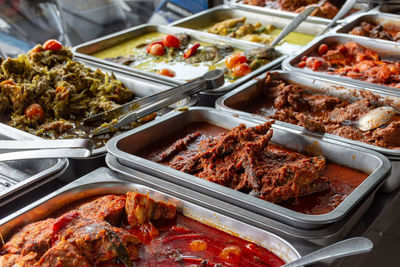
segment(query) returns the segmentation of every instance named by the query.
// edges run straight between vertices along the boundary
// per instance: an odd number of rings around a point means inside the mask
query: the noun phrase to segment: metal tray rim
[[[204,36],[209,37],[213,40],[215,40],[233,45],[237,44],[248,47],[246,49],[262,47],[264,45],[246,41],[239,40],[217,35],[195,30],[173,26],[167,25],[147,24],[143,24],[98,38],[78,45],[72,48],[75,57],[89,62],[94,65],[101,66],[111,66],[117,69],[123,70],[123,71],[132,75],[150,78],[155,81],[165,82],[177,85],[185,83],[185,81],[179,80],[169,77],[145,71],[120,64],[116,64],[107,60],[96,58],[90,55],[84,54],[77,51],[82,48],[93,45],[99,42],[105,41],[116,37],[122,35],[140,30],[152,29],[154,28],[161,32],[168,32],[172,30],[180,30],[189,34],[192,36]],[[281,63],[287,56],[283,54],[281,56],[260,67],[249,74],[238,79],[232,83],[227,83],[219,88],[209,91],[204,91],[205,93],[209,92],[213,93],[218,92],[225,92],[230,90],[260,74],[260,73]]]
[[[269,202],[265,201],[217,184],[212,185],[220,192],[229,192],[230,195],[239,196],[243,200],[248,200],[253,202],[259,206],[265,207],[285,218],[290,218],[303,223],[322,224],[330,223],[341,219],[345,214],[342,209],[343,206],[350,203],[355,199],[354,195],[374,179],[367,179],[358,187],[337,207],[332,211],[326,214],[318,215],[311,215],[303,214],[290,210]],[[191,182],[195,181],[197,185],[204,189],[205,187],[208,191],[216,189],[210,189],[210,182],[165,166],[153,162],[125,152],[118,149],[117,145],[120,140],[128,136],[147,128],[151,127],[155,124],[169,119],[180,114],[180,111],[172,111],[156,122],[151,122],[138,128],[133,129],[110,140],[107,144],[107,149],[110,154],[128,161],[136,166],[145,169],[149,167],[155,170],[159,173],[168,174],[183,178]],[[322,141],[332,143],[338,146],[344,146],[356,150],[362,151],[370,154],[377,158],[381,163],[380,167],[368,177],[384,177],[389,171],[391,166],[389,160],[379,153],[356,146],[335,141],[329,138],[324,137]],[[216,109],[195,107],[188,110],[191,111],[201,111],[216,112]],[[295,130],[279,125],[274,125],[273,128],[279,128],[284,130],[293,132]],[[230,112],[224,114],[231,116]]]
[[[181,198],[172,194],[152,188],[144,184],[138,183],[137,179],[134,181],[123,179],[120,173],[116,172],[105,167],[100,168],[91,172],[63,187],[23,208],[16,212],[0,220],[0,228],[9,222],[36,208],[57,197],[69,192],[76,190],[83,187],[86,188],[93,186],[94,187],[102,185],[110,186],[118,184],[125,185],[123,184],[135,185],[153,190],[154,191],[160,193],[165,196],[171,197],[179,201],[199,206],[201,209],[206,210],[215,214],[219,217],[222,216],[242,225],[252,227],[271,236],[287,246],[294,254],[295,257],[300,258],[300,254],[296,248],[288,241],[274,233],[247,224],[247,223],[214,210]]]

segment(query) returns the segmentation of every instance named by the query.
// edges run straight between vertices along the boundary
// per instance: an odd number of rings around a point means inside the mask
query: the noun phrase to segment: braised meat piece
[[[95,200],[85,204],[81,205],[78,209],[82,217],[93,218],[104,220],[111,224],[111,225],[115,225],[119,222],[124,211],[126,198],[124,195],[105,195],[107,196],[100,197]]]
[[[386,25],[379,24],[372,22],[362,21],[359,25],[355,26],[348,34],[363,36],[380,39],[394,41],[399,41],[398,34],[400,32],[400,28],[396,25],[388,23],[384,24]]]
[[[314,192],[316,188],[321,190],[327,188],[318,185],[326,184],[325,179],[320,176],[325,167],[325,159],[317,157],[309,157],[302,154],[290,151],[286,153],[278,152],[271,150],[268,145],[273,133],[270,129],[272,122],[268,122],[264,124],[249,128],[244,125],[239,126],[220,136],[201,141],[197,148],[197,152],[190,157],[177,156],[168,163],[173,168],[228,187],[245,192],[251,192],[261,198],[275,203]]]
[[[35,252],[39,258],[51,247],[52,230],[55,219],[50,218],[43,221],[36,222],[28,225],[24,227],[18,232],[4,245],[3,249],[6,253],[15,254],[27,255],[31,252]]]
[[[85,259],[85,257],[80,254],[72,244],[62,239],[61,241],[48,250],[39,261],[40,266],[47,267],[59,266],[66,267],[91,267],[90,263]]]
[[[177,141],[171,146],[169,148],[164,154],[160,155],[159,159],[157,160],[160,162],[167,160],[181,151],[187,148],[187,146],[195,140],[202,134],[198,133],[194,133],[188,135],[184,138]]]
[[[147,195],[137,193],[129,192],[126,194],[127,198],[125,208],[125,210],[129,224],[132,226],[136,226],[150,221],[154,221],[162,219],[173,219],[176,214],[176,207],[172,204],[156,201]]]

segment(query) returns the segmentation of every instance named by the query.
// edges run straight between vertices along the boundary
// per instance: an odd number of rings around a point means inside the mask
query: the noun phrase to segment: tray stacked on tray
[[[231,130],[241,124],[251,127],[261,124],[261,120],[251,120],[213,109],[205,108],[191,108],[187,111],[170,113],[155,121],[114,138],[108,142],[107,149],[112,156],[108,156],[107,161],[110,167],[118,171],[122,170],[128,174],[136,169],[155,176],[160,179],[189,188],[201,193],[234,205],[228,211],[230,216],[239,216],[243,218],[253,218],[253,214],[257,217],[258,225],[281,234],[285,232],[292,238],[308,239],[316,243],[324,244],[338,240],[346,235],[346,231],[352,227],[372,202],[376,191],[385,179],[390,169],[390,163],[385,157],[378,153],[358,147],[336,141],[327,137],[322,139],[304,135],[299,131],[274,124],[271,143],[281,146],[288,149],[326,157],[327,160],[368,174],[366,179],[334,209],[326,213],[315,215],[306,214],[263,200],[248,193],[236,191],[230,188],[174,169],[146,158],[141,151],[146,150],[152,145],[158,147],[160,141],[171,136],[178,136],[193,124],[200,123],[205,123]],[[271,219],[276,221],[274,230],[268,223]],[[282,229],[276,225],[286,225]],[[176,137],[167,142],[180,138]],[[236,208],[240,207],[240,213]]]

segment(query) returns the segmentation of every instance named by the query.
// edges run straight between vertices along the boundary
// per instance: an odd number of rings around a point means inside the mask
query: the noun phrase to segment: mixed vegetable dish
[[[0,265],[4,267],[13,266],[43,266],[84,267],[88,266],[107,267],[154,266],[207,266],[211,267],[226,266],[260,266],[275,267],[283,265],[284,261],[273,253],[262,247],[203,224],[177,213],[175,204],[155,200],[147,195],[133,192],[129,192],[124,195],[104,195],[66,208],[60,215],[29,224],[18,230],[2,247],[0,251]]]
[[[112,109],[133,99],[133,93],[111,74],[104,73],[99,70],[95,70],[85,67],[82,63],[75,61],[69,48],[63,47],[57,40],[49,40],[42,45],[38,45],[27,53],[20,55],[16,58],[0,58],[0,110],[2,114],[2,122],[14,127],[42,137],[51,139],[64,138],[87,138],[92,130],[81,126],[81,122],[86,118],[95,114]],[[96,147],[102,145],[110,136],[105,137],[96,137]]]

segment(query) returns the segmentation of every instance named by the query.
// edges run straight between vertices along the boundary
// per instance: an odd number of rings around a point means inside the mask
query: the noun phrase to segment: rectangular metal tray
[[[149,194],[153,199],[174,203],[177,207],[177,211],[183,215],[223,231],[264,247],[273,252],[284,260],[289,262],[299,258],[299,253],[295,250],[291,244],[276,235],[229,217],[205,207],[193,203],[189,200],[175,196],[158,189],[139,184],[139,180],[132,177],[128,180],[121,175],[106,168],[100,168],[71,183],[64,187],[31,204],[14,214],[0,220],[0,233],[5,240],[13,230],[22,226],[45,218],[55,211],[72,202],[93,196],[107,194],[124,194],[129,191],[138,192],[144,194]]]
[[[239,7],[257,11],[263,12],[273,12],[277,14],[296,16],[298,13],[276,9],[271,9],[271,8],[255,6],[247,4],[243,4],[243,0],[231,0],[230,3],[231,6],[237,6]],[[355,8],[359,10],[349,16],[351,16],[357,14],[362,13],[371,9],[371,6],[365,3],[356,3]],[[316,22],[328,24],[331,20],[332,19],[322,18],[323,17],[310,16],[308,19]],[[342,23],[344,19],[340,19],[337,23]]]
[[[307,254],[321,247],[318,246],[325,246],[344,239],[356,225],[368,209],[373,202],[375,196],[376,190],[375,190],[365,198],[341,220],[322,228],[316,229],[302,229],[294,227],[253,212],[218,199],[205,195],[200,192],[188,189],[144,173],[126,166],[120,163],[118,158],[108,153],[106,156],[106,161],[109,168],[126,176],[126,180],[140,181],[140,183],[150,187],[183,198],[187,199],[193,203],[209,208],[220,213],[257,227],[274,233],[284,238],[294,245],[302,255]]]
[[[315,72],[307,68],[302,69],[297,67],[297,63],[300,62],[301,57],[309,55],[317,50],[320,44],[324,43],[329,45],[334,44],[342,44],[350,41],[354,41],[366,47],[375,50],[380,56],[400,54],[399,49],[400,44],[393,42],[389,42],[381,40],[345,34],[329,34],[315,39],[296,53],[287,58],[281,65],[284,70],[300,72],[319,77],[323,77],[327,79],[344,82],[344,83],[356,85],[360,87],[372,88],[384,92],[390,92],[399,95],[400,93],[400,89],[379,84],[371,83],[364,81],[357,80],[338,75],[333,75],[322,72]]]
[[[288,25],[292,21],[293,17],[266,11],[261,13],[255,10],[249,10],[238,7],[218,6],[217,7],[195,14],[172,23],[171,25],[190,29],[199,30],[226,19],[247,17],[246,22],[253,23],[260,22],[265,25],[269,24],[282,29]],[[326,25],[322,23],[311,22],[306,20],[295,29],[296,32],[314,35],[318,35],[324,30]],[[283,54],[289,54],[297,50],[302,46],[290,44],[286,46],[276,46],[275,48]]]
[[[378,10],[380,12],[400,15],[400,3],[396,4],[384,4],[384,3],[378,6],[379,7],[374,8],[374,10]]]
[[[51,159],[23,160],[0,162],[0,207],[47,182],[48,182],[62,175],[70,164],[67,159],[61,158],[63,159]],[[12,134],[6,135],[0,133],[0,140],[9,140],[15,138]]]
[[[160,25],[143,25],[131,28],[115,33],[81,44],[73,48],[74,54],[77,58],[83,59],[92,63],[98,66],[112,66],[126,72],[156,81],[161,81],[174,84],[182,84],[186,82],[162,75],[160,75],[120,64],[118,64],[91,56],[94,53],[105,49],[150,32],[158,32],[168,34],[175,34],[184,32],[190,35],[192,40],[196,40],[211,43],[223,43],[231,45],[237,49],[246,50],[262,47],[264,45],[247,42],[207,33],[183,28]],[[213,95],[218,94],[220,95],[232,89],[256,76],[265,71],[279,65],[286,56],[282,55],[282,56],[255,70],[231,83],[226,83],[218,89],[202,92],[204,94],[208,93]]]
[[[281,79],[294,84],[307,88],[310,93],[321,93],[335,96],[348,101],[353,102],[360,98],[364,92],[372,93],[379,97],[379,101],[385,102],[385,100],[391,103],[393,108],[400,109],[400,97],[394,94],[381,92],[375,90],[342,83],[321,78],[317,78],[294,72],[282,71],[274,71],[274,78]],[[400,186],[400,150],[388,149],[345,138],[335,135],[326,133],[321,134],[310,132],[306,129],[300,126],[295,125],[280,121],[276,121],[277,124],[296,129],[305,133],[311,134],[315,136],[325,136],[343,143],[353,144],[382,153],[390,159],[392,164],[392,173],[387,177],[380,190],[387,193],[391,192]],[[267,121],[267,118],[257,115],[238,110],[233,107],[240,103],[241,104],[250,103],[262,95],[262,91],[258,84],[258,80],[254,80],[245,84],[217,99],[216,104],[217,109],[233,113],[238,116],[254,118],[258,120]],[[266,75],[261,75],[258,79],[263,79]]]
[[[354,16],[351,18],[353,19],[348,21],[348,23],[339,26],[335,28],[333,32],[335,33],[344,34],[348,34],[348,32],[352,30],[355,26],[359,25],[361,22],[365,21],[383,25],[387,23],[393,24],[400,27],[400,16],[391,14],[375,12],[369,12],[366,14],[359,14],[358,16]],[[399,44],[398,42],[394,42],[392,41],[375,38],[372,39],[377,39],[386,42],[392,43]],[[356,36],[354,35],[349,35],[352,36]],[[363,37],[366,38],[370,38],[368,37]]]
[[[107,151],[117,157],[122,164],[156,176],[160,178],[189,188],[228,202],[256,213],[266,216],[293,226],[305,229],[315,229],[338,221],[344,217],[360,200],[371,192],[383,180],[390,170],[390,161],[379,153],[336,141],[326,137],[321,139],[310,136],[301,135],[301,132],[278,125],[273,125],[274,133],[271,142],[293,150],[313,153],[317,153],[338,164],[372,174],[335,209],[327,214],[317,215],[302,214],[252,196],[168,167],[134,155],[137,151],[158,140],[178,132],[191,122],[206,122],[223,128],[230,129],[242,123],[250,127],[263,123],[257,120],[251,121],[247,119],[236,117],[231,114],[209,108],[191,108],[185,112],[172,112],[155,121],[111,139],[107,144]]]
[[[151,81],[151,80],[133,76],[133,75],[120,72],[118,70],[111,67],[106,67],[100,68],[97,66],[91,65],[90,63],[84,62],[86,67],[96,68],[109,73],[113,72],[116,78],[122,81],[126,86],[129,89],[133,92],[135,96],[142,97],[151,95],[173,87],[174,85],[169,84],[160,82]],[[0,133],[8,136],[12,139],[40,139],[42,138],[26,132],[7,125],[3,123],[0,123]],[[87,158],[90,159],[105,154],[106,150],[105,146],[98,148],[94,149],[92,153],[92,157]],[[191,105],[195,104],[195,99],[190,99],[186,101],[182,101],[184,106]]]

